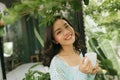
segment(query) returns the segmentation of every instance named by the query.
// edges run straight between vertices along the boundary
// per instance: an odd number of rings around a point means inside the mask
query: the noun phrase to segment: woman
[[[51,22],[49,22],[45,32],[45,36],[43,52],[43,65],[48,66],[50,66],[50,76],[51,80],[94,80],[94,73],[95,75],[98,71],[98,65],[97,65],[94,67],[92,66],[90,61],[85,57],[82,56],[81,50],[83,47],[80,41],[81,41],[78,34],[76,33],[72,27],[72,26],[68,21],[68,20],[62,17],[58,16]],[[85,60],[86,58],[86,62]]]

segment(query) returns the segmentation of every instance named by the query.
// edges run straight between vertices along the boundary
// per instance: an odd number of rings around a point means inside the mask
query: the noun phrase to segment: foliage
[[[100,64],[101,69],[102,67],[102,72],[98,73],[96,77],[96,80],[97,80],[102,77],[103,79],[101,80],[105,80],[107,79],[105,78],[110,79],[112,78],[110,76],[114,76],[112,77],[116,76],[120,77],[119,73],[120,74],[119,70],[120,68],[120,67],[117,57],[117,56],[114,50],[111,45],[109,40],[108,39],[104,39],[103,42],[100,42],[98,43],[97,39],[93,37],[94,38],[90,38],[89,40],[89,44],[92,50],[97,53],[99,62]],[[107,76],[108,74],[109,76]]]
[[[40,71],[36,70],[31,70],[34,68],[39,65],[41,65],[41,63],[37,63],[39,64],[36,64],[30,67],[27,73],[26,73],[24,78],[22,79],[25,80],[50,80],[50,76],[49,73],[44,73]]]
[[[100,66],[102,67],[102,69],[104,69],[107,70],[107,73],[105,73],[110,75],[117,75],[117,71],[113,68],[116,66],[113,67],[113,64],[111,61],[108,57],[106,57],[105,53],[112,53],[111,55],[113,54],[113,50],[111,49],[111,47],[109,43],[106,42],[106,40],[104,40],[104,43],[106,43],[106,46],[101,46],[101,47],[99,45],[97,41],[96,38],[92,38],[89,40],[89,44],[93,51],[96,52],[98,54],[98,59],[100,61]],[[118,65],[116,65],[118,69],[119,67]],[[105,50],[107,48],[108,50]],[[107,45],[109,45],[108,47]],[[107,52],[104,52],[107,51]],[[102,47],[104,47],[102,48]],[[105,66],[105,65],[107,65]],[[107,47],[106,46],[107,46]],[[106,48],[105,47],[106,47]],[[110,49],[109,49],[110,48]],[[104,50],[103,49],[104,49]],[[108,51],[109,51],[109,52]],[[116,60],[115,60],[116,61]],[[117,63],[118,64],[118,63]]]
[[[35,27],[34,26],[34,31],[35,35],[39,41],[43,48],[43,40],[37,31]]]
[[[46,0],[34,0],[36,1],[28,0],[21,0],[21,2],[19,3],[17,3],[10,8],[6,10],[5,9],[6,16],[4,18],[5,24],[10,24],[14,22],[15,22],[15,20],[25,15],[30,14],[30,15],[35,17],[36,19],[39,15],[42,19],[41,24],[43,24],[47,21],[50,21],[53,15],[59,14],[63,14],[63,11],[76,10],[76,11],[81,10],[81,6],[78,5],[80,5],[80,1],[78,0],[52,0],[54,1]],[[90,0],[84,0],[85,4],[88,5],[89,1]]]
[[[110,35],[115,33],[113,32],[117,30],[119,34],[120,32],[120,26],[119,28],[120,24],[120,15],[119,17],[120,11],[120,7],[119,3],[120,5],[120,0],[96,0],[98,1],[94,0],[92,0],[89,2],[89,6],[86,6],[84,9],[85,15],[89,15],[98,25],[98,26],[105,27],[111,38],[114,36]],[[116,37],[119,37],[120,38],[119,36]]]
[[[3,36],[4,32],[4,26],[0,26],[0,36]]]
[[[100,62],[100,66],[102,67],[103,72],[98,74],[96,80],[100,80],[97,78],[101,78],[103,80],[110,79],[112,75],[113,79],[114,78],[116,74],[120,80],[120,73],[119,69],[120,69],[119,61],[119,57],[116,50],[117,50],[116,47],[120,45],[120,27],[120,17],[119,15],[120,5],[118,5],[120,2],[119,0],[92,0],[89,2],[89,6],[84,6],[84,10],[85,14],[84,16],[85,18],[89,16],[90,18],[89,18],[85,21],[86,29],[86,34],[89,41],[89,44],[87,44],[91,47],[88,49],[94,51],[98,54],[98,58]],[[88,19],[92,18],[93,21],[92,21]],[[111,80],[113,80],[112,78]],[[88,20],[90,21],[87,21]],[[107,72],[104,72],[105,71]]]
[[[117,57],[115,50],[112,46],[110,42],[111,38],[109,38],[105,32],[104,34],[102,30],[101,32],[98,28],[100,27],[95,28],[95,26],[87,26],[86,28],[87,32],[86,34],[88,38],[88,43],[89,41],[88,46],[88,51],[93,51],[97,53],[97,56],[100,63],[100,65],[101,69],[102,67],[101,72],[98,73],[96,77],[96,80],[102,79],[103,80],[110,79],[112,75],[113,77],[116,76],[120,76],[119,73],[120,73],[119,71],[120,67],[118,59],[118,55]],[[89,32],[88,30],[89,28]],[[108,75],[110,76],[107,76]]]

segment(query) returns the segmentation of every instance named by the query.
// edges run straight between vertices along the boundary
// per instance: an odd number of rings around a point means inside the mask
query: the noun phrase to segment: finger
[[[98,63],[94,68],[97,69],[99,69]]]
[[[96,68],[94,68],[92,72],[92,74],[96,74],[99,70],[99,68],[94,69]]]
[[[84,57],[82,58],[81,59],[81,63],[84,64],[85,63],[85,59],[87,58]]]
[[[94,67],[94,68],[98,68],[99,66],[99,64],[97,62],[95,66]]]
[[[95,74],[99,71],[97,69],[93,71],[93,74]]]
[[[93,68],[91,64],[89,63],[91,62],[85,62],[87,63],[83,65],[85,66],[83,66],[88,73],[91,73]]]
[[[89,66],[90,72],[91,74],[93,70],[93,66],[90,64]]]
[[[100,71],[100,67],[95,68],[97,69],[97,73],[98,72]]]
[[[92,65],[90,64],[84,67],[87,73],[91,73],[93,69]]]

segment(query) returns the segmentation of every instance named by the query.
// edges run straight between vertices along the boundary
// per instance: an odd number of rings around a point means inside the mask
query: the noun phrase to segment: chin
[[[66,41],[65,44],[66,45],[74,45],[72,44],[76,41],[74,40],[70,41]]]

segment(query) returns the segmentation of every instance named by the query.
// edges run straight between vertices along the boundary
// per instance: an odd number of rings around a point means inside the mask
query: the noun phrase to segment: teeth
[[[71,38],[73,36],[69,35],[66,39],[67,40]]]

